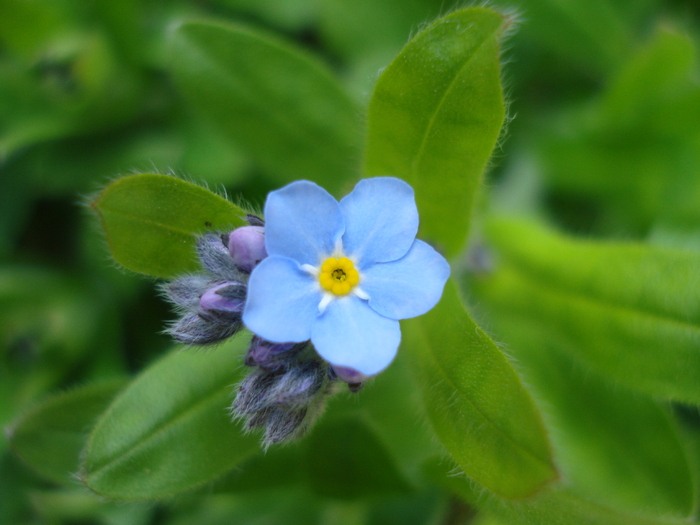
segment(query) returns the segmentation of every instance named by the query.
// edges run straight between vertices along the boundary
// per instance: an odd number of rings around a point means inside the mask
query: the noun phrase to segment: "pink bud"
[[[243,226],[230,233],[228,241],[228,247],[230,255],[233,260],[235,265],[245,271],[249,272],[263,259],[267,256],[264,237],[264,227],[260,226]]]

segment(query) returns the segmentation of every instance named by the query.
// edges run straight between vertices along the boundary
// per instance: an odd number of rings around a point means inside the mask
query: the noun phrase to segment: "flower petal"
[[[359,181],[353,191],[341,200],[340,204],[345,220],[346,227],[343,236],[343,247],[346,253],[357,260],[361,269],[377,262],[389,262],[400,258],[405,255],[410,248],[417,233],[419,220],[413,190],[405,181],[391,177],[378,177]]]
[[[362,289],[369,297],[369,306],[380,314],[392,319],[404,319],[422,315],[434,307],[440,299],[445,284],[450,274],[450,267],[445,258],[423,241],[416,240],[406,255],[397,261],[373,265],[364,272],[361,284]]]
[[[321,357],[333,365],[352,368],[366,375],[377,374],[389,365],[396,354],[401,338],[400,328],[398,321],[383,317],[370,308],[366,302],[353,295],[334,300],[316,321],[312,329],[311,341]]]
[[[344,230],[344,223],[338,202],[325,190],[314,183],[307,181],[297,181],[269,194],[265,206],[265,244],[269,256],[281,256],[290,258],[302,264],[320,265],[321,259],[332,254]]]
[[[295,342],[302,342],[310,339],[312,326],[318,314],[318,305],[322,296],[315,278],[301,269],[295,261],[287,258],[270,256],[263,260],[252,272],[249,280],[247,298],[243,314],[243,322],[250,331],[263,338],[274,343]]]

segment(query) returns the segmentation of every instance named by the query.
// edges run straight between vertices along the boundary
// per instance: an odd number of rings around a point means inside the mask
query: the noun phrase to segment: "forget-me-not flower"
[[[439,300],[450,271],[447,261],[429,245],[415,238],[418,229],[419,219],[412,188],[402,180],[390,176],[361,180],[351,193],[339,202],[320,186],[308,181],[297,181],[269,194],[264,208],[266,257],[252,270],[242,320],[249,330],[268,341],[275,343],[299,343],[310,340],[320,356],[335,367],[368,376],[375,375],[387,367],[396,355],[401,336],[398,320],[418,316],[430,310]]]

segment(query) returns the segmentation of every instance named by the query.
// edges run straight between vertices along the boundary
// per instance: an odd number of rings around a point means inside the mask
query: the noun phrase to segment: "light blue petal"
[[[321,259],[331,254],[344,230],[344,223],[338,202],[325,190],[314,183],[307,181],[297,181],[269,194],[265,206],[265,244],[268,255],[288,257],[302,264],[320,265]]]
[[[266,340],[276,343],[293,342],[302,342],[310,339],[312,326],[318,315],[318,306],[322,296],[316,278],[300,269],[296,262],[287,258],[270,256],[265,259],[252,271],[248,285],[247,297],[242,319],[248,329]]]
[[[404,319],[422,315],[434,307],[440,299],[445,284],[450,274],[450,267],[445,258],[423,241],[416,240],[407,254],[401,259],[388,263],[375,264],[363,272],[360,287],[369,297],[369,306],[381,315],[394,319]]]
[[[378,177],[359,181],[351,193],[341,200],[340,204],[345,220],[345,232],[343,236],[343,246],[346,254],[357,259],[361,269],[377,262],[395,261],[405,255],[410,248],[417,233],[419,220],[413,190],[405,181],[391,177]]]
[[[333,365],[352,368],[368,376],[377,374],[389,365],[395,356],[401,339],[400,327],[398,321],[386,318],[378,314],[368,306],[367,302],[355,296],[347,296],[332,301],[324,312],[316,321],[312,329],[311,340],[320,356]]]

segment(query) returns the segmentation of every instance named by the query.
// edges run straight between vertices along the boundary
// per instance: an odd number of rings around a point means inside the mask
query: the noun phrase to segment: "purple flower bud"
[[[303,434],[308,424],[304,425],[304,421],[307,415],[307,408],[296,409],[292,410],[280,408],[275,408],[267,414],[265,433],[263,440],[263,446],[266,448],[271,445],[281,443],[285,441],[290,441]]]
[[[240,280],[243,276],[230,257],[229,252],[222,239],[219,235],[212,233],[207,233],[198,237],[196,245],[200,261],[203,267],[212,274],[217,277],[224,280]]]
[[[264,237],[264,227],[260,226],[243,226],[230,233],[228,240],[228,245],[229,253],[235,265],[245,271],[249,272],[263,259],[267,256]]]
[[[254,336],[248,349],[245,360],[245,364],[249,366],[253,366],[257,365],[268,370],[274,370],[284,367],[286,362],[291,360],[296,356],[297,352],[290,352],[292,349],[301,350],[305,344],[289,343],[273,343],[259,337]]]
[[[338,378],[352,386],[360,384],[368,380],[370,376],[367,376],[354,369],[347,367],[332,365],[332,368]]]
[[[245,286],[236,282],[226,282],[215,286],[207,290],[200,298],[199,305],[202,309],[208,312],[219,313],[240,313],[243,309],[245,302]]]
[[[290,368],[283,374],[279,378],[270,392],[270,398],[271,402],[277,405],[282,405],[290,407],[301,407],[306,406],[310,403],[312,399],[325,383],[325,367],[318,361],[308,361],[297,365]]]
[[[211,344],[219,342],[234,335],[243,325],[239,322],[230,322],[223,324],[211,321],[203,318],[196,313],[188,312],[181,319],[168,328],[167,332],[177,341],[185,344],[200,345]]]

